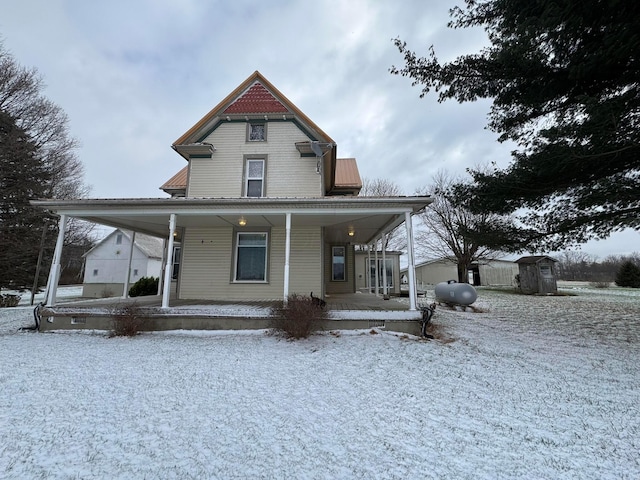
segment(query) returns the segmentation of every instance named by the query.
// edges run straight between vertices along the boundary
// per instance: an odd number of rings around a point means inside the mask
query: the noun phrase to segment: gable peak
[[[225,114],[258,114],[281,113],[290,113],[290,110],[267,89],[261,81],[257,80],[230,103],[222,113]]]

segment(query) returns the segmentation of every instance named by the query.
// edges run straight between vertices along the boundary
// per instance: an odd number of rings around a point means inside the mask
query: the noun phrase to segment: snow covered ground
[[[484,313],[437,310],[434,320],[444,341],[425,341],[380,330],[327,332],[304,341],[290,342],[264,332],[155,332],[132,338],[107,338],[104,333],[17,333],[17,327],[32,325],[30,306],[0,309],[0,478],[163,478],[294,478],[298,479],[375,478],[420,479],[424,478],[489,479],[506,478],[587,479],[640,478],[640,290],[600,289],[572,288],[573,296],[533,297],[482,289],[477,304]]]

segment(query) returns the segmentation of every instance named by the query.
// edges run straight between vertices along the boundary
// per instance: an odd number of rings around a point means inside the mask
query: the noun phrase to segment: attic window
[[[256,123],[250,122],[252,123],[248,123],[247,137],[247,141],[251,142],[255,142],[266,141],[266,123]]]

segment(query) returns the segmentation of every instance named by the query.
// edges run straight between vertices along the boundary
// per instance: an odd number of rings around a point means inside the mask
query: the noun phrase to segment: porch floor
[[[327,311],[404,311],[409,310],[408,300],[403,301],[393,296],[386,300],[380,295],[364,292],[359,292],[350,294],[332,294],[325,297]],[[131,298],[113,297],[97,299],[61,299],[53,308],[88,310],[96,308],[104,309],[113,307],[125,303],[135,303],[142,307],[161,307],[162,301],[162,296],[145,296]],[[276,305],[280,300],[257,300],[237,301],[190,299],[179,299],[171,298],[169,304],[170,308],[177,307],[188,307],[192,306],[205,307],[210,306],[213,310],[217,306],[228,306],[232,305],[245,306],[254,309],[267,309]]]

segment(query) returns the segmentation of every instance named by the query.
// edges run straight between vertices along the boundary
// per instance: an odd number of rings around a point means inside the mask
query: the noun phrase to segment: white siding
[[[244,160],[244,155],[265,155],[267,159],[266,172],[266,197],[322,197],[322,178],[316,171],[316,158],[302,157],[295,147],[295,142],[310,140],[293,122],[277,121],[268,122],[266,142],[246,142],[246,123],[240,122],[223,123],[203,141],[213,144],[216,150],[211,159],[193,158],[191,162],[188,196],[199,197],[238,197],[242,196]]]
[[[123,234],[122,244],[116,245],[114,236],[98,246],[87,255],[85,266],[84,283],[124,283],[127,273],[129,262],[130,240]],[[161,265],[161,260],[150,259],[137,248],[134,247],[129,282],[133,283],[144,276],[159,276]],[[95,270],[99,271],[97,275],[93,274]],[[133,272],[138,270],[138,276]]]
[[[268,283],[236,283],[232,281],[232,275],[234,256],[233,248],[234,230],[231,226],[222,228],[190,228],[186,231],[183,243],[180,290],[179,297],[185,299],[238,300],[267,299],[282,299],[284,291],[284,274],[285,232],[284,228],[271,228],[269,240]],[[311,291],[319,292],[321,288],[321,229],[317,227],[293,227],[291,237],[290,280],[290,293],[299,293],[308,295]]]

